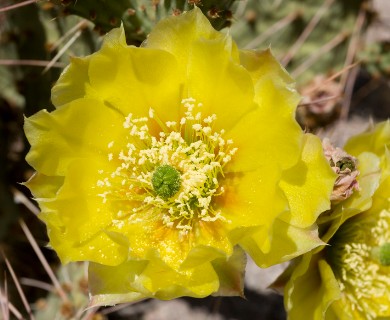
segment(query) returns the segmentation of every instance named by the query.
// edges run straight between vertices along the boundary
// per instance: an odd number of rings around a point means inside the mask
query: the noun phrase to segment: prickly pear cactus
[[[378,43],[373,43],[367,46],[364,50],[360,52],[358,56],[362,63],[365,67],[368,72],[375,78],[379,78],[383,75],[390,77],[390,43],[382,42]]]
[[[57,320],[80,319],[85,315],[85,310],[88,306],[89,301],[88,294],[88,287],[86,273],[86,263],[69,263],[71,264],[64,265],[59,268],[57,273],[57,277],[68,299],[67,301],[64,301],[57,292],[50,292],[46,298],[39,299],[34,305],[34,316],[36,320],[59,319]]]
[[[362,1],[358,0],[333,1],[313,0],[304,1],[296,0],[281,0],[277,1],[266,0],[262,1],[249,1],[238,5],[235,16],[235,20],[231,32],[234,38],[238,40],[239,47],[256,48],[266,48],[270,46],[279,59],[287,65],[287,69],[292,72],[304,62],[318,54],[312,64],[295,75],[299,83],[303,83],[308,81],[318,74],[326,74],[342,68],[346,59],[347,50]],[[322,9],[322,13],[317,24],[300,47],[287,63],[286,57],[309,23]],[[337,43],[331,50],[327,51],[321,48],[330,42]]]
[[[122,22],[126,32],[128,42],[132,44],[140,44],[146,37],[154,25],[162,18],[169,15],[176,15],[196,5],[208,16],[211,22],[216,29],[220,29],[231,24],[232,15],[231,7],[236,0],[132,0],[117,0],[113,1],[103,0],[85,0],[81,1],[71,0],[51,0],[65,14],[74,14],[89,20],[95,24],[95,29],[102,33],[104,33],[115,27],[119,26]]]
[[[0,59],[13,62],[11,65],[0,64],[0,100],[14,107],[23,108],[23,113],[28,116],[44,108],[50,109],[50,88],[59,76],[61,69],[56,64],[43,72],[45,66],[38,63],[49,63],[78,31],[68,34],[80,22],[80,18],[59,16],[55,7],[45,2],[40,2],[5,12],[0,14]],[[76,42],[67,50],[61,54],[57,62],[63,66],[69,62],[69,55],[85,55],[94,52],[98,46],[98,36],[90,28],[79,26],[80,33]]]

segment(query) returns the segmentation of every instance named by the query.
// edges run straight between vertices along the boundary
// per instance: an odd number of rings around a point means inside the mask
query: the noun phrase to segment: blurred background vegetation
[[[176,15],[197,5],[210,20],[215,28],[231,34],[241,48],[260,49],[270,48],[296,80],[302,99],[296,115],[303,128],[318,134],[332,136],[336,143],[342,144],[346,136],[366,126],[370,118],[374,121],[388,118],[390,114],[390,2],[386,0],[213,0],[58,0],[22,1],[0,0],[0,263],[0,307],[11,307],[11,318],[62,319],[96,318],[154,319],[145,310],[156,310],[155,302],[145,302],[121,311],[102,309],[83,312],[88,303],[84,264],[77,264],[61,267],[54,253],[46,247],[47,241],[45,229],[33,213],[37,210],[30,201],[31,195],[19,183],[27,180],[33,172],[24,159],[29,147],[23,133],[23,116],[29,116],[42,109],[53,110],[50,100],[50,90],[71,56],[84,56],[95,52],[100,46],[103,34],[122,23],[126,31],[128,44],[140,46],[156,23],[165,16]],[[247,300],[230,298],[185,299],[193,308],[203,306],[211,319],[285,319],[281,297],[246,288]],[[30,244],[35,240],[42,249],[45,259],[58,274],[50,280],[48,267],[44,268]],[[29,303],[24,304],[16,286],[20,282]],[[200,314],[184,308],[195,319]],[[27,223],[21,229],[20,218]],[[26,237],[29,229],[33,237]],[[13,269],[17,275],[12,277]]]

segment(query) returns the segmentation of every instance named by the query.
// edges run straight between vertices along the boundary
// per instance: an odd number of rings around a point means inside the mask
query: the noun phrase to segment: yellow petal
[[[71,161],[77,158],[100,157],[106,158],[109,152],[108,145],[111,141],[115,141],[119,144],[125,145],[124,129],[123,126],[124,118],[119,113],[96,100],[84,99],[79,99],[50,113],[45,110],[43,110],[25,120],[24,128],[27,138],[31,144],[31,148],[26,158],[27,161],[39,172],[49,176],[64,176],[68,166]]]
[[[261,167],[254,171],[242,173],[230,173],[226,175],[223,185],[226,193],[216,198],[216,206],[222,210],[223,216],[227,219],[228,223],[227,225],[229,229],[244,227],[265,226],[271,225],[276,217],[282,212],[287,209],[287,203],[281,191],[277,185],[280,175],[280,170],[275,164],[267,166]]]
[[[329,264],[324,260],[322,259],[318,261],[318,266],[322,284],[320,291],[322,296],[321,306],[315,311],[319,314],[320,312],[321,316],[320,315],[319,319],[323,319],[324,315],[326,314],[329,307],[332,303],[340,298],[341,294],[338,282],[336,279],[334,274]]]
[[[218,291],[212,295],[219,296],[239,296],[244,297],[244,279],[246,263],[246,255],[244,251],[238,246],[236,246],[232,255],[228,259],[224,258],[219,258],[211,262],[219,277],[219,281],[220,285]]]
[[[47,176],[43,174],[36,172],[24,185],[28,187],[32,193],[35,198],[52,198],[56,197],[58,191],[63,184],[64,180],[64,177],[58,176]]]
[[[90,86],[89,79],[89,71],[90,61],[92,57],[99,56],[100,52],[83,58],[77,57],[70,57],[70,63],[63,71],[55,85],[53,87],[51,92],[52,94],[51,98],[54,105],[58,107],[83,97],[87,96],[87,91]],[[125,49],[126,45],[125,33],[123,27],[112,29],[104,38],[101,51],[108,51],[117,48]]]
[[[129,257],[133,259],[151,259],[156,256],[163,261],[168,266],[173,269],[178,270],[188,254],[192,244],[188,241],[181,241],[178,230],[174,229],[168,228],[161,223],[161,217],[158,212],[152,211],[149,212],[145,211],[138,215],[132,215],[121,221],[125,222],[119,231],[128,239],[130,246]]]
[[[388,210],[390,207],[390,192],[389,194],[390,186],[390,177],[387,177],[386,179],[381,182],[379,188],[377,189],[373,198],[372,205],[369,211],[375,214],[383,210]]]
[[[366,132],[359,135],[353,137],[348,140],[345,147],[346,151],[353,155],[357,157],[360,154],[366,152],[370,152],[375,154],[381,158],[381,165],[382,179],[390,175],[390,121],[388,120],[377,124]]]
[[[211,25],[208,19],[204,16],[199,8],[195,7],[194,9],[177,17],[170,17],[159,22],[149,35],[144,45],[149,48],[160,49],[172,53],[177,59],[183,71],[186,69],[189,61],[189,55],[191,54],[192,44],[199,39],[210,40],[220,40],[225,38],[225,35],[215,30]],[[225,49],[232,54],[232,58],[236,61],[238,61],[238,50],[232,41]]]
[[[226,228],[224,223],[218,222],[213,223],[201,221],[194,226],[193,234],[191,240],[191,249],[187,254],[187,256],[181,267],[183,268],[194,267],[200,264],[211,261],[217,258],[225,259],[233,254],[233,247],[227,235],[228,231]]]
[[[82,260],[93,261],[110,265],[116,265],[128,258],[128,241],[123,235],[116,233],[112,226],[113,215],[108,204],[104,203],[102,197],[98,196],[99,190],[95,187],[98,179],[98,172],[103,165],[97,161],[90,160],[86,161],[77,160],[70,164],[62,187],[53,199],[38,199],[42,212],[39,216],[47,225],[51,245],[56,251],[63,262]]]
[[[127,237],[131,247],[130,252],[130,256],[135,259],[140,259],[144,257],[149,257],[158,256],[166,265],[175,270],[179,270],[193,268],[220,257],[226,258],[232,254],[233,248],[227,236],[227,231],[222,223],[216,223],[200,222],[193,225],[193,230],[186,236],[181,235],[179,229],[165,227],[161,222],[161,217],[157,211],[143,212],[139,215],[133,215],[127,219],[123,220],[124,226],[118,232],[123,233]]]
[[[341,294],[338,283],[330,267],[325,260],[319,260],[307,255],[297,267],[292,274],[291,279],[286,288],[285,304],[289,315],[289,319],[294,320],[308,319],[319,320],[323,320],[330,305],[341,297]]]
[[[304,229],[298,228],[287,223],[279,219],[276,219],[269,233],[269,239],[264,239],[263,231],[257,232],[240,240],[239,244],[248,252],[257,265],[261,267],[268,267],[278,263],[290,260],[311,250],[319,246],[324,244],[318,237],[317,229],[313,227]]]
[[[293,225],[304,228],[312,225],[320,214],[330,208],[330,197],[336,177],[324,156],[322,146],[320,140],[316,137],[306,133],[301,159],[296,166],[284,172],[280,184],[280,186],[288,199],[290,211],[282,215],[281,219]]]
[[[230,230],[229,237],[233,244],[238,243],[244,247],[243,241],[249,238],[255,242],[257,248],[266,246],[270,246],[270,242],[272,239],[272,229],[276,219],[280,214],[288,209],[287,201],[277,184],[280,177],[280,171],[277,166],[273,165],[274,166],[262,167],[257,170],[243,173],[230,173],[226,175],[226,183],[224,183],[225,193],[216,199],[216,204],[221,208],[223,216],[228,221],[227,226]],[[262,261],[264,254],[249,248],[249,246],[245,246],[246,250],[250,250],[254,260],[258,261],[259,265],[266,263]],[[283,233],[282,238],[285,239]]]
[[[170,54],[161,50],[146,49],[127,46],[123,26],[110,31],[105,37],[101,50],[94,54],[85,58],[72,58],[70,66],[66,68],[52,90],[52,96],[53,102],[57,107],[79,98],[88,97],[100,100],[105,104],[117,109],[121,113],[126,116],[130,113],[137,117],[148,115],[149,108],[153,108],[164,122],[179,119],[179,109],[183,87],[182,80],[178,75],[178,68],[176,59]]]
[[[94,263],[89,263],[88,276],[89,289],[92,296],[91,301],[91,305],[111,305],[135,301],[148,297],[148,292],[139,292],[138,289],[132,286],[136,279],[143,271],[146,267],[148,263],[147,261],[128,261],[118,266],[112,267]]]
[[[262,90],[262,81],[265,79],[270,78],[284,91],[288,88],[289,94],[284,93],[288,102],[286,105],[290,111],[295,112],[296,106],[300,99],[299,95],[295,89],[295,82],[279,62],[274,57],[270,49],[261,51],[251,50],[240,50],[240,63],[249,71],[255,87],[256,99],[262,100],[262,94],[267,92],[266,90]]]
[[[349,139],[344,148],[347,152],[357,157],[360,153],[367,152],[371,152],[381,156],[385,153],[385,148],[390,149],[390,121],[388,120],[378,124],[371,130],[367,132],[353,137]]]
[[[216,131],[229,129],[246,113],[255,107],[253,100],[253,85],[249,74],[243,67],[238,64],[238,52],[234,43],[229,35],[225,35],[214,30],[207,18],[196,8],[180,16],[166,19],[160,22],[148,37],[145,47],[165,50],[177,58],[181,76],[185,84],[183,94],[183,98],[191,97],[203,104],[203,115],[208,116],[215,113],[218,120],[214,127]]]
[[[85,87],[88,82],[88,72],[89,64],[91,56],[83,58],[75,57],[70,58],[71,63],[65,68],[60,77],[60,78],[52,89],[51,94],[52,103],[57,107],[59,107],[72,101],[84,97],[86,92],[86,88]]]
[[[89,268],[89,281],[93,305],[111,305],[124,302],[135,301],[145,298],[157,298],[165,300],[172,299],[182,296],[188,296],[200,298],[209,295],[218,290],[219,284],[218,277],[211,264],[207,263],[194,268],[179,272],[172,270],[157,258],[152,261],[128,261],[114,267],[94,263],[90,263]]]
[[[206,263],[195,268],[177,272],[169,268],[164,264],[154,260],[148,264],[148,265],[144,272],[140,275],[139,280],[142,285],[153,294],[154,297],[165,300],[172,299],[181,296],[204,297],[218,290],[219,284],[218,276],[210,263]]]
[[[277,164],[282,169],[286,169],[295,164],[298,159],[302,144],[302,132],[294,117],[288,97],[290,92],[277,85],[270,77],[262,81],[261,88],[264,93],[257,109],[247,114],[226,134],[226,138],[234,140],[234,145],[238,150],[233,159],[226,169],[227,172],[239,172],[253,170],[261,166],[265,166],[270,163]]]
[[[215,113],[217,117],[214,127],[217,132],[222,129],[228,130],[244,115],[256,107],[253,101],[253,95],[254,95],[252,82],[248,72],[242,67],[232,61],[231,56],[228,52],[224,50],[226,43],[230,38],[217,40],[209,40],[199,39],[193,43],[190,51],[186,73],[186,85],[184,94],[195,99],[203,104],[204,115],[208,116]]]
[[[163,122],[170,121],[179,119],[179,110],[182,94],[182,82],[177,73],[177,63],[174,57],[168,53],[162,51],[143,48],[129,47],[119,44],[113,43],[108,48],[91,57],[89,69],[89,85],[87,88],[87,95],[103,101],[119,111],[126,116],[131,113],[135,118],[147,116],[150,108],[154,109]]]

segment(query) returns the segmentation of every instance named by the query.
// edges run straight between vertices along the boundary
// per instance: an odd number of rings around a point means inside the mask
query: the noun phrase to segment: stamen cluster
[[[381,264],[380,260],[373,254],[377,249],[390,242],[390,213],[384,210],[377,215],[369,215],[357,216],[344,223],[333,238],[327,251],[330,262],[337,278],[345,300],[352,311],[356,311],[360,313],[368,319],[375,319],[379,315],[383,314],[389,307],[385,304],[378,303],[378,299],[388,294],[388,289],[390,285],[389,267]]]
[[[161,213],[162,222],[167,227],[180,229],[180,235],[186,235],[197,221],[212,222],[223,218],[220,211],[213,207],[213,197],[224,194],[224,188],[220,185],[220,181],[223,176],[223,168],[231,160],[238,148],[232,148],[233,141],[223,139],[224,131],[214,132],[213,125],[216,119],[215,113],[203,119],[201,110],[203,105],[190,98],[182,101],[185,111],[179,123],[172,121],[162,122],[156,115],[153,109],[150,109],[148,117],[134,118],[131,113],[127,116],[123,125],[128,132],[126,149],[121,149],[118,155],[108,153],[108,160],[118,164],[115,171],[110,173],[102,172],[105,177],[97,182],[97,186],[106,189],[101,195],[105,203],[108,199],[124,201],[118,215],[121,217],[153,209],[157,214]],[[165,185],[164,195],[155,189],[156,185],[156,177],[161,178],[160,170],[180,173],[180,180],[177,176],[174,185],[175,190],[169,190],[169,184]],[[150,132],[151,123],[157,123],[161,130],[156,138]],[[110,142],[108,148],[114,147],[114,142]]]

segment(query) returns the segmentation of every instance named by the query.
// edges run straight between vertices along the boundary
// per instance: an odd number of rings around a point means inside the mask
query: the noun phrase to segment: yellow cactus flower
[[[285,304],[290,319],[337,320],[358,319],[390,319],[390,174],[389,170],[390,159],[388,151],[390,144],[390,122],[383,122],[368,132],[351,138],[344,148],[349,154],[358,158],[358,169],[361,173],[357,177],[360,187],[360,191],[354,190],[352,196],[334,206],[331,211],[320,217],[320,228],[323,234],[322,239],[330,245],[320,247],[305,255],[293,264],[290,279],[285,288]]]
[[[123,28],[114,29],[106,35],[101,50],[85,58],[74,58],[52,90],[52,100],[56,108],[53,112],[41,111],[25,120],[25,132],[32,147],[26,159],[38,171],[27,184],[38,202],[42,211],[39,216],[47,225],[50,243],[63,262],[82,260],[90,261],[90,286],[95,303],[109,304],[151,297],[169,299],[183,295],[203,297],[216,292],[220,294],[242,294],[242,277],[245,264],[245,255],[239,246],[245,249],[261,267],[290,259],[322,244],[318,237],[315,222],[321,212],[328,209],[335,177],[324,156],[319,138],[303,133],[293,117],[299,99],[292,80],[269,51],[239,51],[229,35],[215,31],[199,8],[161,21],[140,48],[126,45]]]

